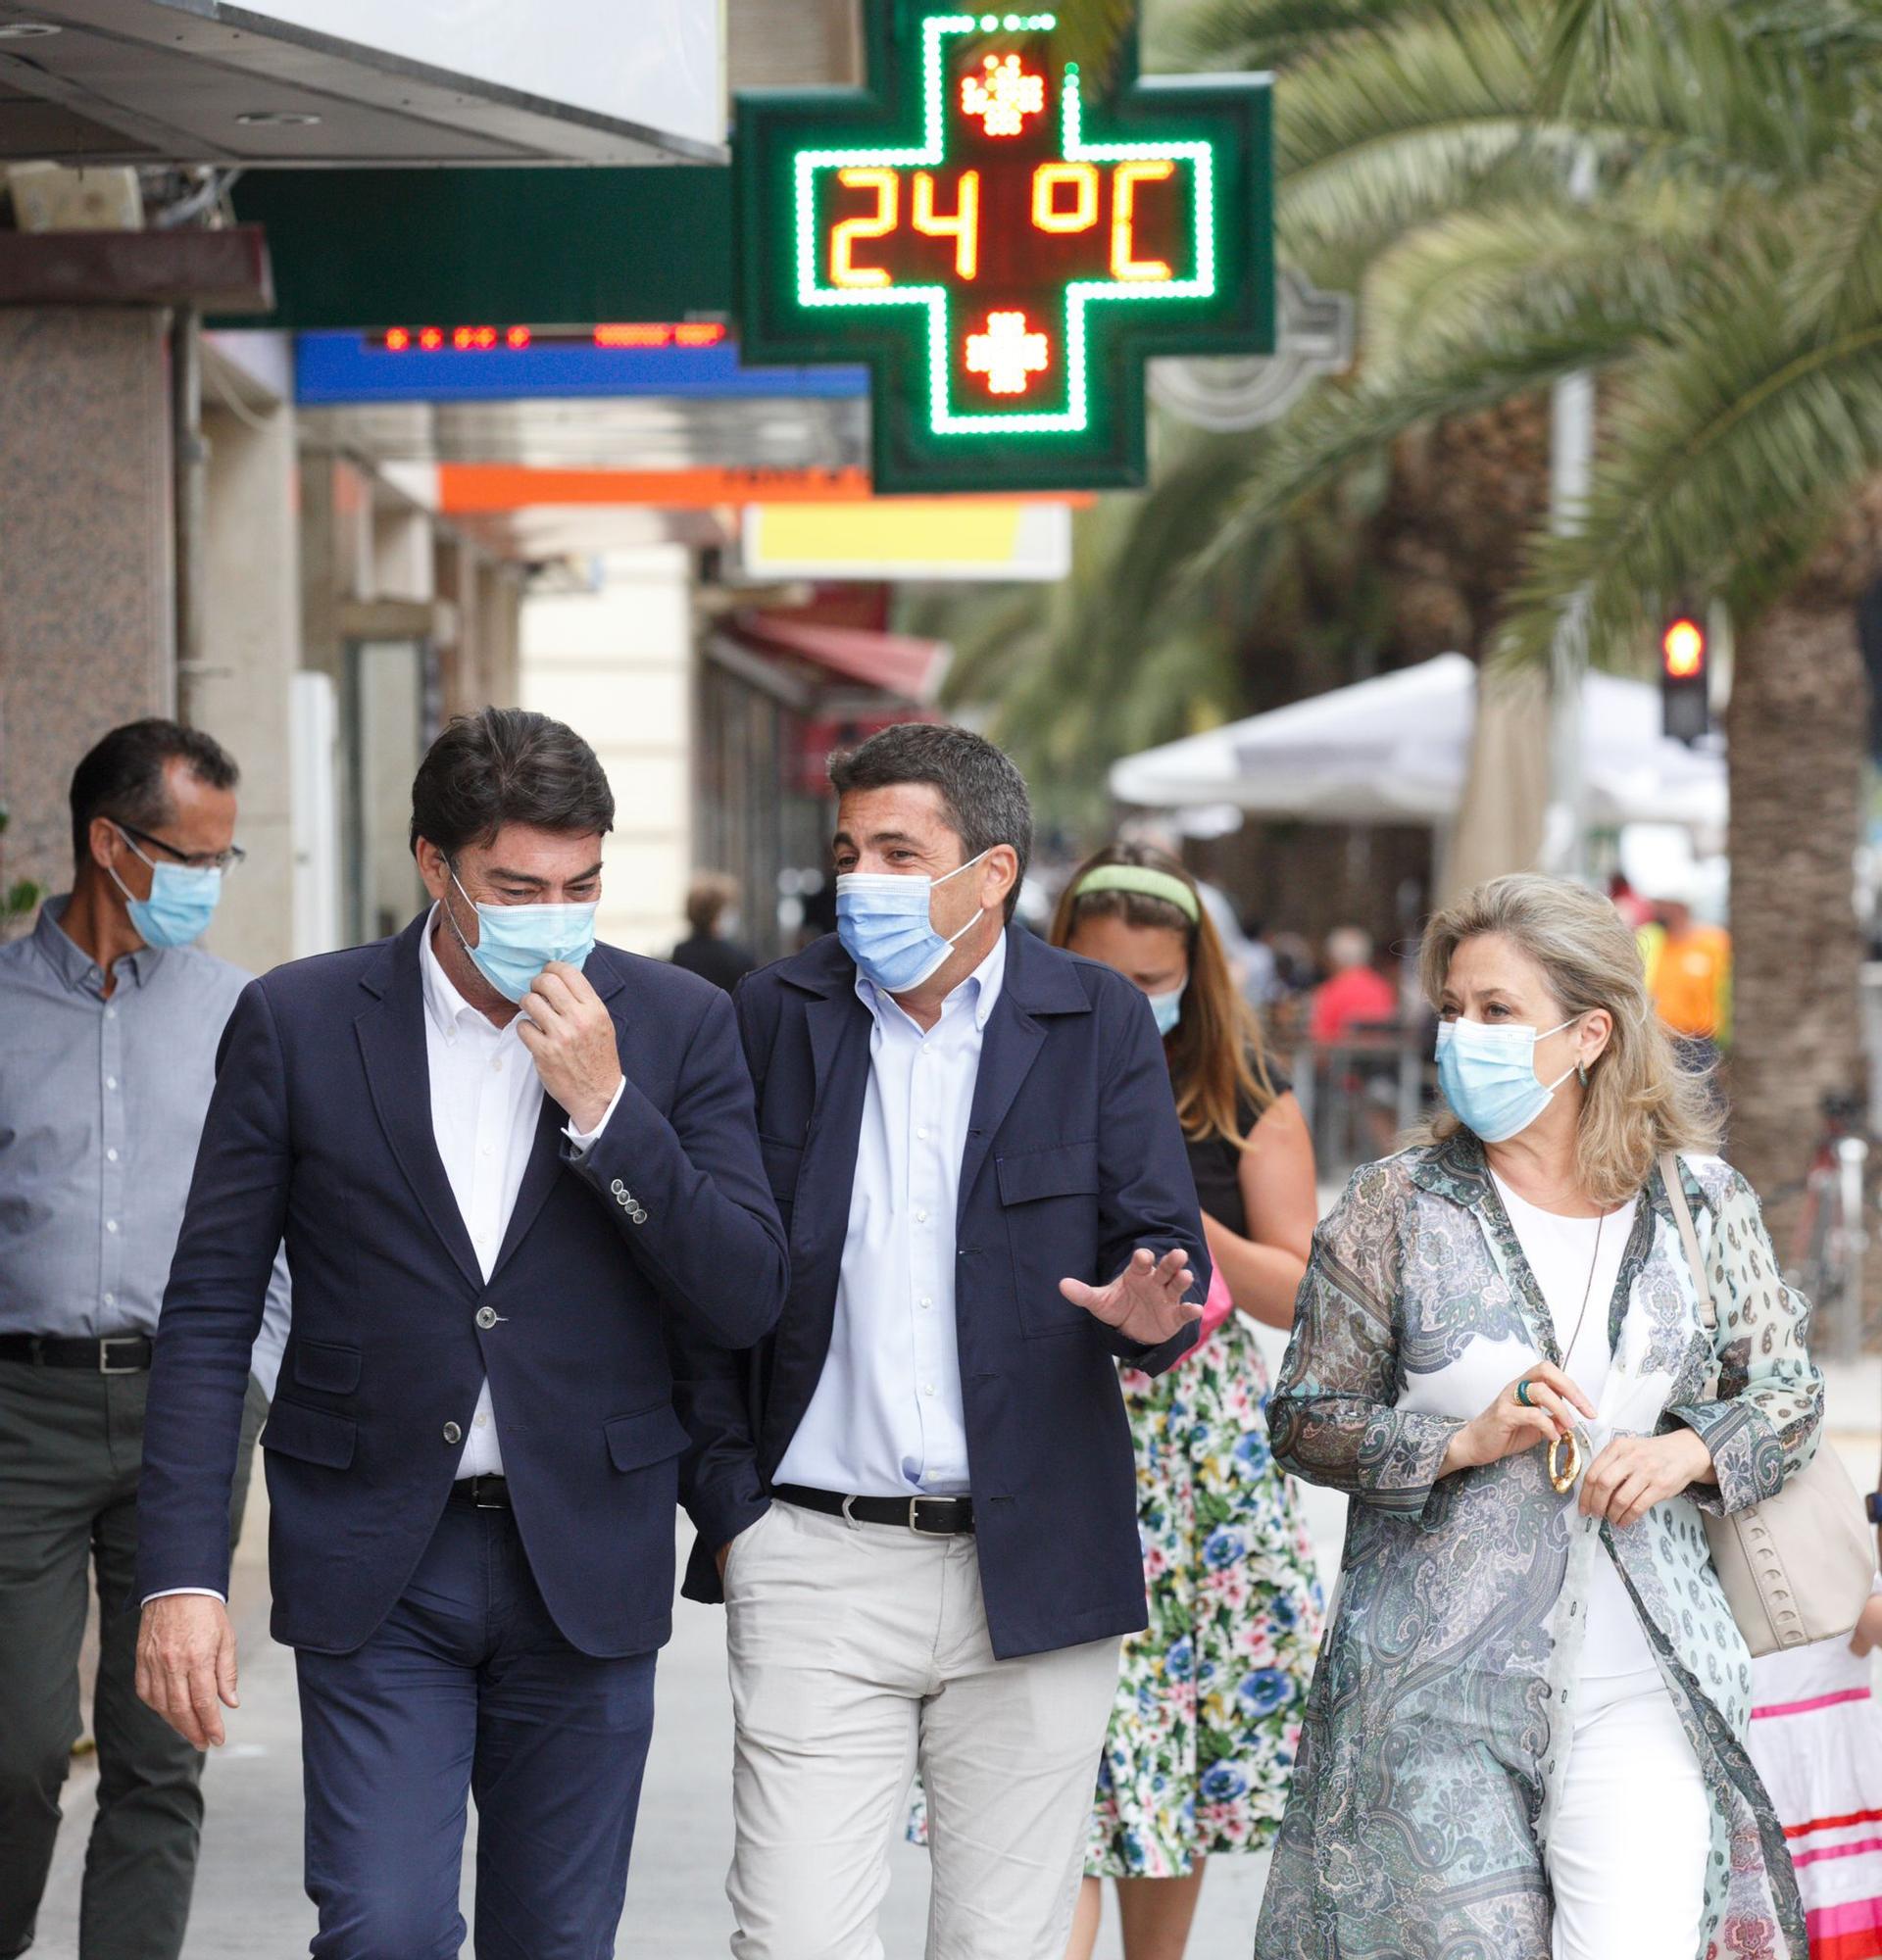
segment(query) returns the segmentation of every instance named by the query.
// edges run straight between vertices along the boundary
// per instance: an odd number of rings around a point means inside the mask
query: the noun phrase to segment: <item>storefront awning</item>
[[[935,701],[953,653],[947,642],[754,612],[738,615],[721,633],[747,652],[804,662],[838,681],[874,690],[920,708]]]

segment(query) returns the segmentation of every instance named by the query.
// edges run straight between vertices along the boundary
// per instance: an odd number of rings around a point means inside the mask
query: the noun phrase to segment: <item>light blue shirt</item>
[[[48,900],[31,934],[0,949],[0,1332],[76,1339],[155,1331],[215,1078],[216,1054],[224,1025],[250,975],[198,948],[141,949],[116,961],[114,989],[107,1000],[104,973],[62,928],[68,898]],[[284,1252],[277,1252],[251,1368],[271,1396],[289,1329],[289,1286]]]
[[[955,1284],[959,1184],[986,1026],[1005,980],[1005,933],[977,969],[949,994],[934,1028],[925,1032],[890,998],[859,973],[856,990],[872,1016],[871,1057],[829,1348],[816,1394],[776,1472],[775,1481],[855,1495],[966,1494],[970,1485],[957,1337]]]

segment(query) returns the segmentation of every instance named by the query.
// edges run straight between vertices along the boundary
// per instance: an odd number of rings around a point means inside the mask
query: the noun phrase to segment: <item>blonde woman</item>
[[[1340,1592],[1310,1697],[1303,1748],[1257,1936],[1256,1960],[1321,1960],[1330,1953],[1507,1960],[1807,1960],[1805,1926],[1783,1834],[1746,1750],[1751,1666],[1710,1561],[1698,1510],[1730,1512],[1773,1495],[1817,1446],[1822,1384],[1806,1351],[1807,1303],[1782,1284],[1750,1188],[1714,1154],[1714,1122],[1702,1079],[1681,1072],[1649,1003],[1634,940],[1607,901],[1565,882],[1516,875],[1483,886],[1431,922],[1422,956],[1449,1113],[1410,1152],[1361,1170],[1318,1234],[1269,1420],[1279,1461],[1352,1495]],[[1706,1333],[1657,1160],[1675,1152],[1719,1308],[1716,1337]]]

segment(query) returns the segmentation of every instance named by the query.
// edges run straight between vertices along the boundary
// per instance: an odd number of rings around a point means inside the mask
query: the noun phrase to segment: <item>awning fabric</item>
[[[738,641],[756,652],[789,656],[811,662],[835,678],[872,688],[917,706],[927,706],[935,700],[953,653],[947,642],[859,628],[830,625],[774,614],[752,612],[738,615],[731,627]]]

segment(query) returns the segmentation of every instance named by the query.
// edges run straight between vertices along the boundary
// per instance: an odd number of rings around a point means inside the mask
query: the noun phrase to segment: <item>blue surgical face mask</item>
[[[167,861],[153,861],[120,829],[129,850],[153,871],[149,898],[134,899],[113,868],[106,867],[125,901],[130,924],[147,946],[163,949],[184,947],[199,938],[209,925],[221,896],[223,873],[219,867],[192,867]]]
[[[444,908],[468,955],[488,983],[507,1000],[520,1004],[547,963],[561,960],[580,970],[594,948],[597,904],[490,905],[471,902],[453,869],[451,879],[468,903],[473,904],[479,924],[479,942],[473,947],[465,938],[448,906]]]
[[[1172,990],[1159,994],[1149,994],[1147,998],[1154,1014],[1160,1036],[1166,1038],[1171,1034],[1180,1021],[1183,1002],[1188,983],[1186,978],[1183,984]]]
[[[1518,1135],[1541,1116],[1557,1091],[1575,1071],[1571,1066],[1553,1084],[1542,1083],[1535,1072],[1534,1055],[1538,1041],[1573,1025],[1578,1015],[1546,1032],[1526,1025],[1490,1025],[1464,1019],[1439,1023],[1436,1052],[1440,1085],[1450,1108],[1483,1143],[1498,1144]]]
[[[837,878],[837,928],[840,941],[863,973],[881,990],[895,996],[919,986],[942,966],[954,947],[978,921],[982,913],[977,909],[954,935],[944,937],[933,927],[930,906],[932,890],[975,865],[988,854],[984,853],[937,880],[923,874],[842,873]]]

